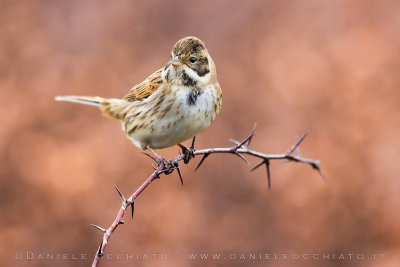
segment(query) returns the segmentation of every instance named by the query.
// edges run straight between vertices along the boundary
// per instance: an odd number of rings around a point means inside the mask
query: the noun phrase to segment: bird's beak
[[[174,65],[172,66],[176,67],[180,65],[179,59],[179,56],[176,56],[170,60],[167,64],[168,65]]]

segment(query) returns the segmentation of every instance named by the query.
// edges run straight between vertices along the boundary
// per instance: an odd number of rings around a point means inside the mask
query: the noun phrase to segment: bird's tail
[[[83,104],[95,106],[99,107],[101,109],[102,113],[111,117],[116,118],[122,120],[125,116],[128,109],[129,103],[128,101],[121,99],[108,98],[104,98],[96,96],[57,96],[54,100],[60,101],[64,101]]]
[[[104,98],[99,97],[81,96],[57,96],[55,99],[55,100],[60,101],[64,101],[77,103],[95,106],[100,107],[102,102],[106,101],[105,100]]]

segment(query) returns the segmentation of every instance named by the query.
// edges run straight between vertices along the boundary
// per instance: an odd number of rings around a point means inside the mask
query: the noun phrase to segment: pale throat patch
[[[211,78],[211,74],[213,71],[212,67],[211,60],[212,59],[208,58],[208,66],[210,71],[206,74],[203,76],[198,75],[198,73],[189,67],[185,64],[182,64],[182,70],[193,80],[198,84],[200,85],[204,85],[209,83]],[[180,71],[176,69],[171,65],[167,67],[169,68],[164,68],[161,74],[162,77],[164,81],[170,82],[172,81],[180,75],[181,71]]]
[[[195,81],[199,84],[205,84],[209,83],[210,78],[211,76],[211,72],[209,72],[205,75],[203,76],[199,76],[197,72],[190,68],[186,65],[183,65],[183,68],[186,73],[191,79]]]
[[[203,84],[208,84],[210,81],[212,71],[213,72],[210,58],[208,58],[208,66],[210,71],[207,74],[203,76],[199,76],[198,73],[186,65],[183,65],[183,68],[189,77],[198,83]]]

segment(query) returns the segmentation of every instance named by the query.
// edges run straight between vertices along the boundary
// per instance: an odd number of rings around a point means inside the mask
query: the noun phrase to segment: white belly
[[[209,126],[219,110],[216,105],[217,99],[217,89],[213,86],[208,86],[201,89],[198,94],[189,100],[190,89],[183,87],[175,88],[174,93],[173,106],[162,118],[158,118],[156,113],[153,122],[148,126],[135,131],[128,136],[138,148],[144,148],[148,146],[155,149],[164,148],[175,145],[191,138],[199,133]],[[154,118],[148,118],[149,121]],[[167,103],[168,99],[163,102]]]

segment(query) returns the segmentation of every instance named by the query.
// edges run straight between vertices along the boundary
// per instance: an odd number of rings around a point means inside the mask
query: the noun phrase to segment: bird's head
[[[163,72],[163,76],[167,81],[172,82],[181,80],[183,84],[203,85],[211,82],[216,79],[216,73],[215,66],[203,42],[199,39],[195,37],[186,37],[176,42],[171,52],[172,59],[165,65]]]

